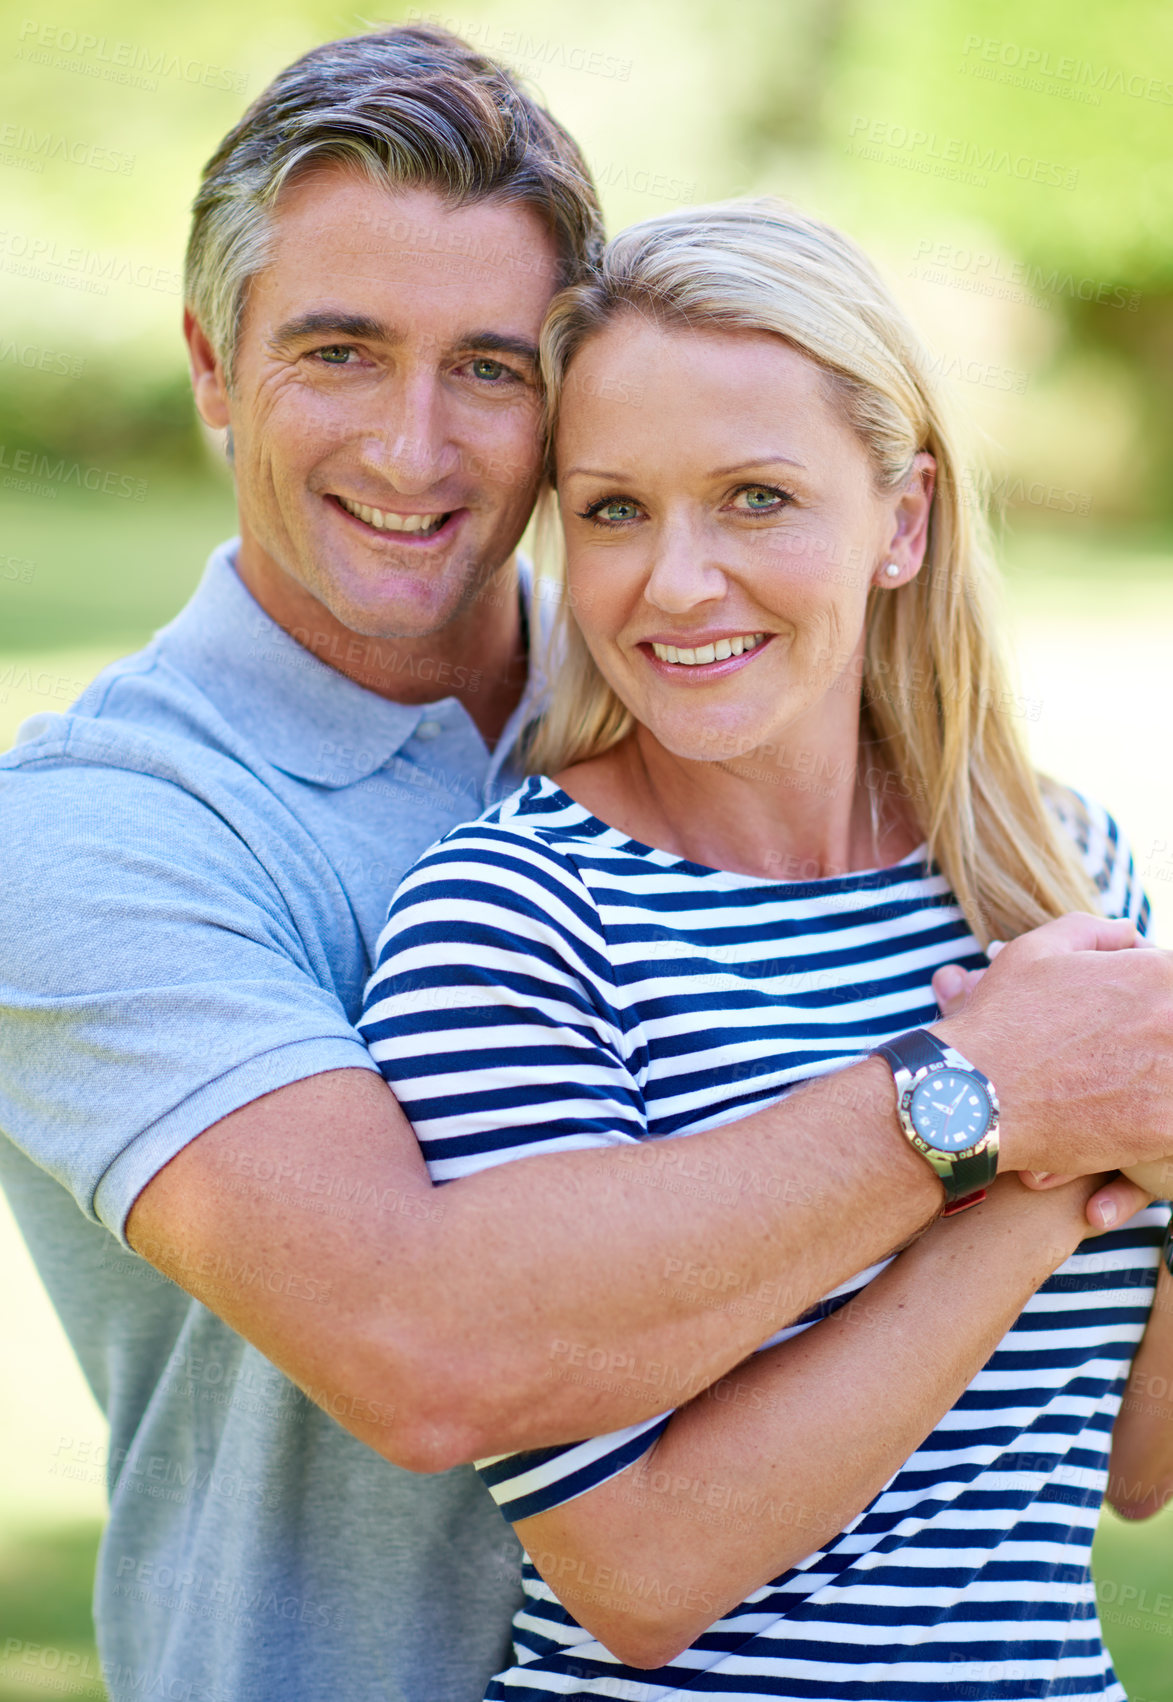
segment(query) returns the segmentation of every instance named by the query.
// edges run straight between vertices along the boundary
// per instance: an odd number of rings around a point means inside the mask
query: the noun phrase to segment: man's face
[[[536,347],[541,320],[557,283],[553,238],[529,208],[484,201],[452,209],[430,190],[392,192],[338,169],[326,169],[293,185],[279,200],[272,261],[250,284],[227,414],[232,430],[242,534],[240,571],[272,613],[303,604],[306,591],[348,629],[368,636],[414,638],[440,631],[471,607],[479,589],[512,554],[532,508],[539,476]]]

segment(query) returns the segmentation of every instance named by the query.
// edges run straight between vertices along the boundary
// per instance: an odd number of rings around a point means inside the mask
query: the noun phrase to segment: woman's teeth
[[[428,535],[437,531],[448,517],[447,513],[433,514],[402,514],[366,506],[339,496],[337,500],[346,511],[379,530]]]
[[[706,664],[738,656],[753,649],[765,639],[765,633],[760,632],[717,641],[713,643],[695,648],[681,648],[653,642],[652,647],[655,656],[662,661],[689,666]]]

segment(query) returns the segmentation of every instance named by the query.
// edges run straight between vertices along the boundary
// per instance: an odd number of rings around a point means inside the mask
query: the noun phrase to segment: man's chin
[[[397,573],[390,571],[375,583],[370,576],[349,576],[341,571],[317,591],[317,599],[332,619],[359,638],[410,641],[420,640],[441,632],[457,617],[468,600],[462,580],[455,583],[446,574],[438,581],[417,573]]]

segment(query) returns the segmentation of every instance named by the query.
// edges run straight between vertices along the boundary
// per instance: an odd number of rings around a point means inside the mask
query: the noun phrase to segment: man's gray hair
[[[602,219],[593,183],[576,143],[508,70],[439,27],[406,25],[323,44],[292,63],[252,104],[207,164],[195,202],[185,270],[185,300],[222,362],[229,384],[249,283],[270,259],[273,208],[283,187],[315,168],[335,164],[360,172],[388,189],[430,188],[455,207],[482,199],[526,205],[539,215],[554,239],[559,261],[558,286],[580,281],[597,262],[603,243]]]

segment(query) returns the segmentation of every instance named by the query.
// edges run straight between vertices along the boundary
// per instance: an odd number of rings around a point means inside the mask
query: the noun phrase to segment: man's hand
[[[1154,1196],[1168,1194],[1173,1176],[1173,1159],[1163,1159],[1128,1166],[1126,1173],[1100,1187],[1087,1202],[1086,1215],[1089,1226],[1099,1234],[1130,1218]],[[1055,955],[1064,951],[1118,950],[1139,944],[1131,922],[1102,924],[1089,929],[1084,924],[1100,922],[1097,918],[1074,916],[1035,930],[1016,944],[1032,943],[1043,947],[1042,956]],[[944,966],[933,975],[932,987],[943,1018],[954,1018],[964,1011],[988,971],[983,969],[966,971],[956,964]],[[1038,1190],[1052,1189],[1069,1182],[1076,1173],[1025,1169],[1020,1176],[1025,1186]],[[988,953],[992,963],[1005,948],[1005,942],[992,941]],[[1014,962],[1025,954],[1018,952]]]

